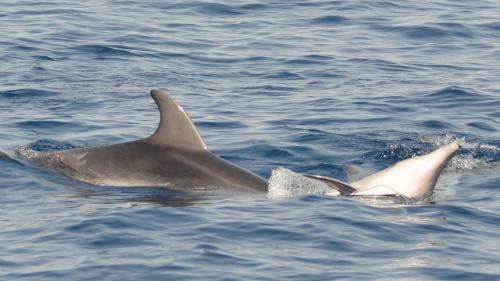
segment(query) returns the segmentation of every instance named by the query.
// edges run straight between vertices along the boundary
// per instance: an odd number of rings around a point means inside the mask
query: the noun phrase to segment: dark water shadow
[[[182,207],[197,207],[218,202],[225,200],[245,197],[254,198],[258,196],[265,199],[265,193],[254,193],[242,192],[230,190],[192,191],[187,192],[174,190],[163,187],[121,187],[99,186],[94,186],[78,182],[78,186],[73,186],[73,190],[68,197],[92,199],[97,199],[108,204],[127,203],[134,205],[152,204],[162,207],[169,207],[173,208]],[[71,179],[63,179],[66,181],[74,181]]]
[[[145,187],[129,187],[125,188],[101,186],[92,186],[79,183],[80,186],[76,187],[71,193],[70,197],[76,197],[90,199],[99,199],[111,204],[116,203],[124,203],[141,204],[145,203],[158,205],[164,207],[185,207],[203,204],[206,200],[200,195],[174,191],[165,188]]]

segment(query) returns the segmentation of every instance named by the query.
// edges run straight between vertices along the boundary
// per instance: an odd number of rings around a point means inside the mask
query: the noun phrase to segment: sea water
[[[406,1],[158,1],[97,0],[87,1],[0,1],[0,151],[7,154],[0,156],[0,280],[431,280],[500,280],[500,31],[500,5],[494,1]],[[252,195],[181,194],[157,188],[119,188],[91,186],[39,168],[16,154],[110,144],[146,137],[156,129],[158,112],[148,93],[151,89],[163,89],[178,101],[190,115],[212,152],[265,178],[275,175],[272,193]],[[302,183],[298,173],[313,173],[350,181],[450,142],[459,142],[462,148],[446,168],[432,196],[411,201],[394,198],[356,198],[328,196],[323,188]]]

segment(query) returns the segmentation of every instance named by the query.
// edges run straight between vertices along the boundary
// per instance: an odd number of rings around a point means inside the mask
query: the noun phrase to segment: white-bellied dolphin
[[[304,175],[323,182],[327,184],[331,187],[339,191],[341,195],[347,195],[360,196],[367,195],[371,196],[382,195],[400,195],[409,198],[418,198],[430,194],[433,190],[440,174],[443,169],[460,147],[456,142],[443,146],[428,154],[407,159],[399,162],[394,165],[360,180],[349,184],[338,180],[323,176],[315,175]]]
[[[165,187],[175,190],[187,190],[229,188],[250,191],[267,191],[267,183],[264,179],[250,172],[228,162],[210,152],[194,125],[182,108],[170,97],[158,90],[152,90],[151,95],[158,106],[160,113],[160,123],[155,133],[146,139],[92,148],[74,149],[51,152],[40,153],[31,158],[44,166],[81,181],[96,185],[119,186],[152,186]]]

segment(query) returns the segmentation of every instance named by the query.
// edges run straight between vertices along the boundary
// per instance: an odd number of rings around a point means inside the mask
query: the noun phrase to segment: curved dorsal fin
[[[159,90],[152,90],[151,95],[158,106],[160,113],[160,122],[156,132],[146,140],[159,144],[169,146],[186,147],[207,150],[207,147],[191,120],[180,106],[170,97],[161,91]]]

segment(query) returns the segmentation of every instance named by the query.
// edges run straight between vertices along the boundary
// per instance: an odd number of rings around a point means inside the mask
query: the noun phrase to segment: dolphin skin
[[[210,152],[194,125],[182,108],[169,96],[158,90],[152,90],[151,95],[158,106],[160,113],[160,123],[155,133],[147,138],[140,140],[99,147],[67,150],[43,153],[35,156],[33,160],[44,166],[81,181],[96,185],[115,186],[145,186],[166,187],[173,190],[205,190],[225,188],[237,189],[244,191],[267,191],[267,181],[260,177],[246,170],[236,166]]]

